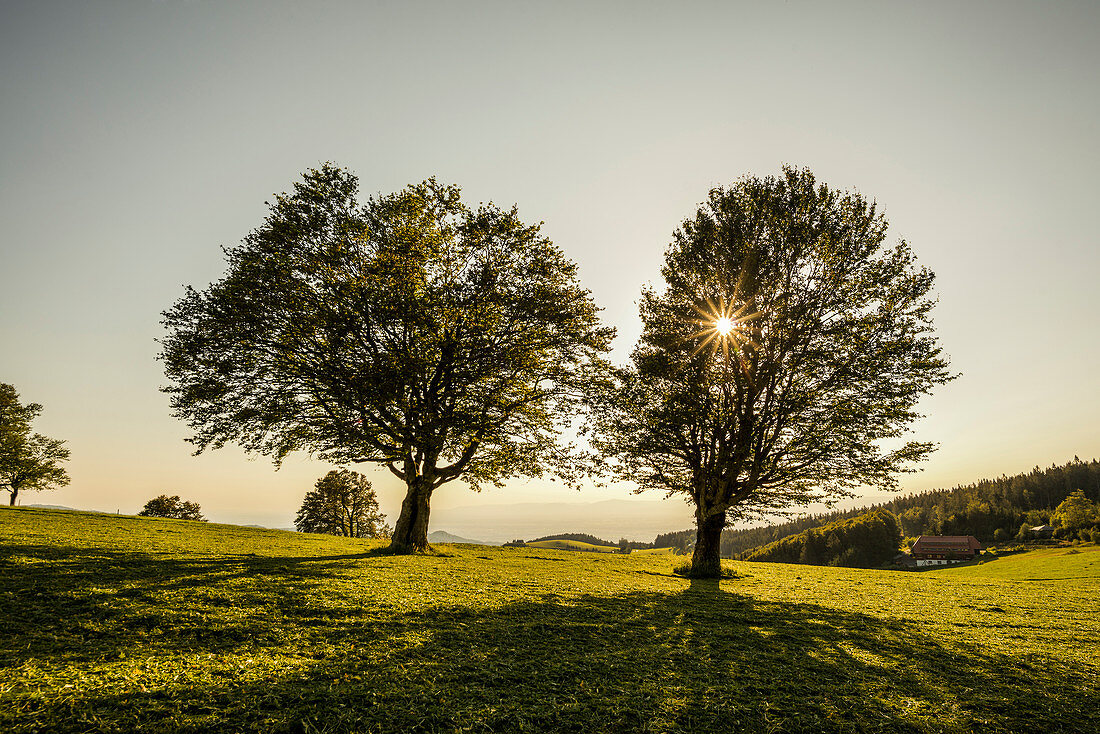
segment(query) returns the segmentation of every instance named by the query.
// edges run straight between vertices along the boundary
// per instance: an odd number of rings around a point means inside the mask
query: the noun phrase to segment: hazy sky
[[[916,436],[943,444],[923,472],[903,479],[908,490],[936,488],[1100,454],[1100,341],[1098,337],[1100,242],[1095,221],[1100,199],[1100,3],[508,2],[0,2],[0,380],[46,408],[36,430],[69,441],[71,486],[22,500],[128,513],[161,492],[197,501],[212,520],[288,526],[306,490],[330,468],[301,456],[280,469],[231,448],[192,458],[185,425],[170,416],[157,344],[160,315],[190,283],[202,288],[225,270],[222,251],[261,223],[271,194],[286,190],[306,168],[330,159],[358,173],[364,194],[390,192],[433,175],[462,186],[467,200],[514,204],[579,263],[581,279],[619,332],[615,357],[623,362],[640,330],[635,305],[641,285],[655,281],[670,234],[715,185],[778,172],[781,163],[809,166],[821,180],[874,197],[921,261],[938,274],[937,332],[961,377],[925,401]],[[571,492],[543,482],[521,480],[479,495],[449,484],[434,495],[432,528],[447,529],[448,510],[485,503],[598,501],[629,496],[626,486]],[[386,472],[366,468],[394,520],[402,491]],[[669,530],[690,524],[682,502],[668,502]]]

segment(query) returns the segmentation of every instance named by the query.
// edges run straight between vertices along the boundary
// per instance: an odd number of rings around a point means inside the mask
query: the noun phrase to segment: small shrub
[[[148,501],[137,516],[200,521],[206,521],[202,515],[200,505],[196,503],[184,501],[177,495],[169,497],[163,494]]]

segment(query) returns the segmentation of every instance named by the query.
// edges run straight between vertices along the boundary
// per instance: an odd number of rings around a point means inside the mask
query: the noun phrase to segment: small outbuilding
[[[979,541],[973,536],[919,536],[910,550],[910,555],[915,561],[917,566],[946,565],[950,563],[970,560],[981,553],[982,547]]]
[[[1040,526],[1031,527],[1029,531],[1032,538],[1039,539],[1051,539],[1053,536],[1054,528],[1049,525],[1042,525]]]

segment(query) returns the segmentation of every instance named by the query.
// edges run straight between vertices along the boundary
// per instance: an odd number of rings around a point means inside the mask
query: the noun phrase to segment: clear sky
[[[329,159],[358,173],[365,197],[435,176],[462,186],[467,200],[513,204],[579,263],[581,278],[619,333],[614,357],[624,362],[640,330],[635,305],[642,284],[659,281],[658,269],[671,233],[715,185],[777,172],[783,162],[810,167],[821,180],[877,199],[892,227],[938,275],[937,332],[961,377],[925,401],[916,437],[942,443],[922,473],[902,479],[909,491],[942,487],[1100,454],[1100,338],[1100,236],[1095,222],[1100,200],[1100,3],[686,2],[11,2],[0,2],[0,379],[45,408],[36,430],[69,441],[71,486],[23,501],[132,513],[160,492],[198,501],[212,520],[285,526],[325,466],[300,456],[276,472],[266,458],[249,459],[233,448],[192,458],[184,425],[170,416],[157,345],[160,315],[190,283],[202,288],[225,270],[222,250],[261,223],[272,194],[288,189],[303,170]],[[520,480],[480,495],[450,484],[433,498],[433,529],[479,504],[590,502],[630,497],[627,486],[571,492],[543,482]],[[368,468],[386,512],[396,519],[401,490],[387,473]],[[682,502],[667,503],[669,531],[689,526]]]

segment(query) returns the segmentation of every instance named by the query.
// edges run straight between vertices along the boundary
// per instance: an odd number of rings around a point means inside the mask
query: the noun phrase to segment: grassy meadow
[[[568,731],[671,732],[675,731],[1100,732],[1100,552],[1095,545],[1022,553],[974,566],[913,573],[735,562],[736,579],[694,582],[670,574],[676,555],[579,553],[549,549],[440,545],[435,555],[393,557],[380,554],[376,542],[209,524],[59,511],[0,509],[0,732],[173,731],[413,732]]]

